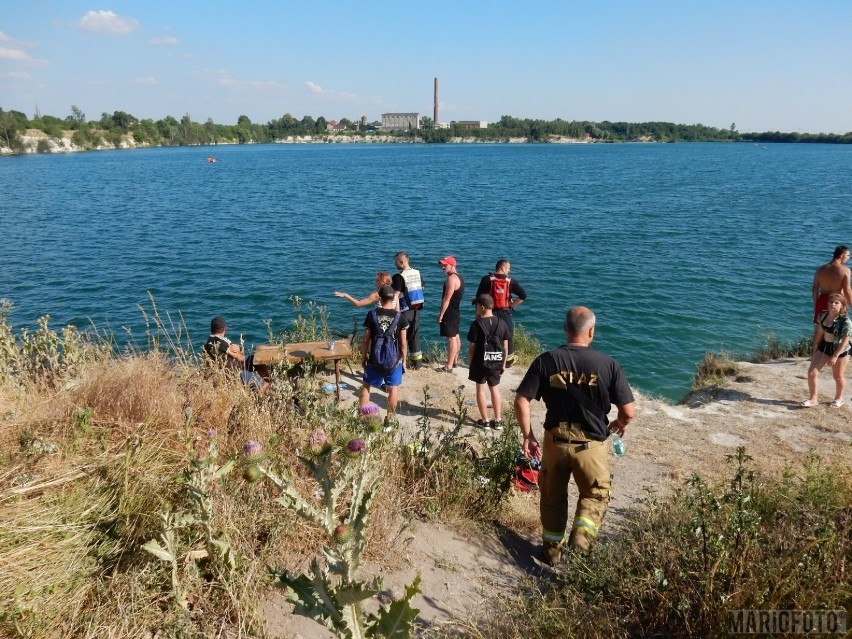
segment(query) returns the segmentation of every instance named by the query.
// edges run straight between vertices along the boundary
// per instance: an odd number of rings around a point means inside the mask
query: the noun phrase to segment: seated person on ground
[[[216,362],[226,368],[240,371],[241,380],[254,389],[266,392],[269,387],[269,383],[253,370],[251,357],[246,358],[239,344],[233,343],[225,336],[227,326],[224,318],[216,315],[211,322],[211,333],[204,347],[204,351],[211,361]]]

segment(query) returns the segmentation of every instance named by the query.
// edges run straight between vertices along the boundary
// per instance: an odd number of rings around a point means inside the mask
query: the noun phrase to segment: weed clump
[[[515,363],[516,366],[527,367],[539,355],[544,351],[540,340],[527,330],[523,324],[515,324],[513,338],[514,353],[516,358]]]
[[[758,348],[754,356],[754,361],[761,363],[791,357],[811,357],[813,349],[812,337],[802,337],[797,340],[788,341],[784,341],[778,338],[772,333],[765,334],[763,345]]]
[[[692,386],[692,391],[703,389],[709,387],[724,387],[727,383],[727,379],[738,374],[739,368],[736,362],[730,354],[724,351],[720,353],[706,352],[702,361],[698,364],[696,372],[693,377]]]

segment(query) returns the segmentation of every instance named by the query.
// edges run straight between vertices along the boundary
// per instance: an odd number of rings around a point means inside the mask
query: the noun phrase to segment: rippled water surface
[[[47,312],[53,324],[94,325],[124,339],[146,333],[140,305],[150,310],[149,290],[162,313],[186,324],[196,348],[206,339],[210,316],[221,313],[250,344],[265,341],[267,318],[276,329],[293,320],[292,295],[328,305],[332,326],[348,330],[358,312],[331,293],[338,288],[360,298],[370,292],[375,270],[393,270],[393,253],[405,248],[427,283],[426,340],[438,341],[436,314],[442,278],[436,259],[455,254],[470,294],[499,257],[506,257],[530,296],[515,316],[549,348],[561,343],[562,313],[575,303],[590,306],[598,315],[597,347],[622,361],[632,383],[643,391],[678,399],[686,390],[696,364],[708,349],[748,353],[762,342],[768,330],[786,340],[810,334],[810,284],[814,269],[829,259],[836,243],[852,243],[852,148],[828,145],[650,144],[642,145],[272,145],[217,147],[215,164],[206,163],[210,148],[152,149],[0,158],[0,226],[3,238],[0,296],[14,301],[13,324],[28,325]]]

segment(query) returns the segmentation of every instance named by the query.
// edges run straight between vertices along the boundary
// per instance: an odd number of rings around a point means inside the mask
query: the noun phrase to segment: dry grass
[[[734,376],[738,373],[739,369],[735,360],[730,354],[725,352],[720,353],[706,352],[702,361],[698,364],[696,372],[693,378],[692,387],[693,391],[709,387],[722,387],[726,385],[728,378]]]
[[[242,560],[228,584],[210,581],[190,562],[181,562],[189,609],[177,610],[168,592],[169,578],[166,565],[139,551],[142,544],[160,534],[162,512],[184,508],[184,488],[178,481],[192,452],[203,452],[208,428],[224,431],[223,448],[234,453],[249,438],[269,440],[276,427],[270,402],[259,401],[237,381],[216,373],[205,374],[186,366],[172,366],[162,354],[151,354],[95,362],[55,387],[6,378],[0,390],[0,520],[3,527],[0,550],[0,634],[23,637],[112,636],[140,637],[157,628],[184,636],[210,636],[224,628],[242,634],[258,625],[255,606],[265,585],[265,565],[272,555],[288,552],[287,541],[303,535],[306,550],[311,536],[294,524],[292,515],[267,506],[271,498],[261,490],[249,490],[236,473],[213,489],[217,520]]]
[[[103,424],[121,428],[146,421],[156,423],[162,428],[177,428],[183,421],[184,399],[176,382],[182,371],[173,372],[163,354],[153,353],[146,356],[108,362],[95,366],[71,393],[71,403],[78,409],[93,409],[96,421]]]
[[[262,442],[268,465],[294,481],[306,497],[316,490],[296,455],[317,425],[333,436],[360,426],[355,416],[341,413],[307,381],[298,392],[301,411],[294,410],[292,384],[280,379],[269,395],[259,397],[224,372],[194,369],[155,352],[91,361],[55,384],[28,384],[9,376],[0,383],[0,584],[0,637],[139,637],[153,632],[182,637],[235,636],[260,632],[259,606],[270,587],[267,565],[300,571],[326,540],[323,534],[275,502],[277,494],[267,483],[249,484],[242,480],[240,467],[208,488],[218,537],[231,545],[237,567],[226,574],[189,557],[203,539],[198,529],[180,530],[177,577],[182,593],[173,592],[170,564],[141,551],[141,546],[162,533],[162,513],[190,511],[186,488],[180,480],[193,456],[206,457],[215,437],[221,461],[238,457],[246,440]],[[380,484],[372,512],[367,559],[382,564],[398,540],[406,518],[422,510],[419,485],[436,481],[411,476],[390,438],[384,438],[375,454]],[[430,485],[431,493],[457,487]]]

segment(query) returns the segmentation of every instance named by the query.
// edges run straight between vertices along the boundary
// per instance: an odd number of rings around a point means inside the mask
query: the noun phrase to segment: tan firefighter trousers
[[[568,486],[572,473],[579,492],[579,497],[568,544],[584,551],[589,551],[598,533],[610,497],[611,481],[606,443],[592,440],[581,428],[579,424],[562,422],[557,427],[545,432],[541,470],[539,475],[540,507],[543,540],[552,544],[561,544],[565,536],[568,513]]]

